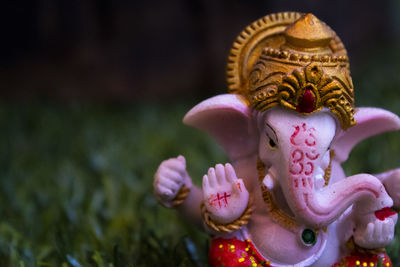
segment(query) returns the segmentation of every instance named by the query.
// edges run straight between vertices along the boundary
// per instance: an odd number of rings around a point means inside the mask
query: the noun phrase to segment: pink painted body
[[[331,266],[349,253],[345,245],[346,241],[352,237],[357,245],[367,248],[375,248],[387,245],[393,238],[397,215],[390,208],[400,208],[400,171],[396,170],[377,175],[361,174],[346,177],[341,166],[357,143],[370,136],[400,128],[400,119],[394,114],[381,109],[369,108],[359,108],[354,116],[358,124],[343,132],[336,118],[330,111],[325,109],[308,115],[282,108],[272,108],[263,113],[253,110],[246,105],[246,101],[240,95],[226,94],[207,99],[193,108],[184,118],[184,123],[198,128],[210,134],[225,150],[231,161],[233,168],[228,164],[224,166],[220,164],[210,170],[203,178],[203,190],[190,184],[191,192],[188,198],[177,210],[193,222],[201,226],[202,220],[198,208],[203,199],[213,219],[225,223],[231,222],[238,218],[248,205],[249,197],[253,198],[254,211],[247,225],[232,234],[216,233],[207,229],[214,237],[235,237],[239,240],[250,240],[262,257],[271,261],[271,266]],[[154,186],[156,197],[167,206],[184,182],[176,182],[167,189],[165,180],[181,181],[179,177],[189,178],[183,157],[168,160],[162,163],[155,176]],[[290,229],[277,219],[268,209],[262,195],[261,187],[271,193],[280,211],[293,219],[297,225],[294,229]],[[312,229],[318,234],[315,243],[311,245],[303,243],[300,235],[304,229]],[[265,165],[266,173],[264,180],[260,181],[256,167],[258,158]],[[307,110],[311,105],[312,100],[305,92],[300,109]],[[323,177],[330,163],[332,172],[327,186]],[[332,149],[336,155],[331,159],[330,155]],[[387,192],[384,185],[388,185],[392,188]],[[172,169],[176,172],[175,176],[170,174]]]

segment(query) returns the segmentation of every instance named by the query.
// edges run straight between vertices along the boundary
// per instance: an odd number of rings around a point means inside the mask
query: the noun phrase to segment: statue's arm
[[[202,221],[200,211],[200,207],[203,197],[202,192],[200,188],[192,184],[192,180],[186,169],[186,160],[182,155],[175,158],[171,158],[162,162],[159,166],[154,176],[153,191],[155,197],[160,204],[168,208],[173,208],[177,210],[181,216],[185,219],[202,228]],[[176,200],[180,198],[180,202]],[[189,193],[184,194],[185,191]]]
[[[180,205],[176,207],[176,208],[179,213],[183,218],[199,228],[199,229],[203,229],[203,227],[201,215],[200,210],[200,206],[203,200],[203,194],[201,189],[195,185],[192,185],[190,191],[190,192],[185,201]]]

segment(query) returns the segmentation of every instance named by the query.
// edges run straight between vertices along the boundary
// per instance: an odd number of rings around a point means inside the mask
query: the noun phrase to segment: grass
[[[209,167],[228,160],[221,149],[203,133],[182,125],[181,120],[186,111],[195,103],[178,102],[165,105],[144,104],[135,106],[116,107],[93,105],[66,105],[60,106],[49,104],[1,104],[0,109],[0,219],[0,266],[154,266],[202,266],[206,264],[208,237],[181,220],[175,212],[161,208],[152,197],[152,185],[153,175],[159,163],[164,159],[182,154],[186,156],[189,170],[196,184],[200,184],[200,179]],[[400,65],[387,65],[378,54],[373,68],[365,68],[358,75],[367,79],[355,79],[357,106],[371,105],[386,108],[400,114],[399,99]],[[399,166],[399,156],[400,146],[399,133],[388,133],[370,139],[357,146],[344,166],[347,173],[370,172],[375,173]],[[400,235],[398,223],[396,240],[387,248],[396,266],[400,266]],[[400,59],[398,53],[391,51],[395,58]],[[378,75],[376,70],[383,70],[384,75]]]
[[[12,106],[3,104],[0,110],[0,120],[2,127],[0,142],[0,201],[1,205],[0,238],[0,266],[118,266],[204,266],[208,238],[180,220],[175,213],[160,207],[152,196],[152,179],[157,166],[163,159],[184,153],[189,159],[189,169],[194,177],[201,177],[209,165],[221,161],[226,161],[222,152],[203,134],[181,124],[181,118],[188,106],[145,106],[126,108],[69,106],[59,107],[37,104]]]

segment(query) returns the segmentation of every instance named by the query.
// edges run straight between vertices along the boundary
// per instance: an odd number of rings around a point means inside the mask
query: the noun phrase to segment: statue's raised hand
[[[177,194],[180,188],[184,185],[189,188],[190,188],[192,184],[191,179],[186,169],[186,159],[182,156],[178,156],[177,158],[173,158],[163,161],[160,165],[156,173],[155,173],[153,186],[154,194],[157,200],[163,205],[167,207],[171,207],[171,203]]]
[[[218,163],[215,168],[210,168],[207,175],[204,175],[203,180],[203,194],[206,208],[210,214],[211,219],[217,222],[224,223],[229,223],[240,217],[247,207],[249,199],[249,194],[244,184],[242,179],[238,179],[234,170],[230,164],[223,165]]]
[[[371,249],[384,247],[390,243],[394,239],[395,226],[398,218],[397,214],[395,214],[382,220],[377,218],[363,226],[358,225],[355,229],[354,236],[354,240],[356,244],[363,248]]]

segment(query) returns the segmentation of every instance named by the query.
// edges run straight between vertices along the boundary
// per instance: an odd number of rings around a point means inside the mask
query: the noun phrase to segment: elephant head
[[[310,115],[305,115],[298,112],[280,107],[276,107],[263,112],[256,111],[250,107],[242,96],[233,94],[217,95],[200,103],[187,113],[184,119],[184,123],[198,128],[208,133],[222,146],[232,162],[236,170],[250,168],[255,170],[257,165],[257,159],[262,161],[276,185],[280,188],[290,210],[296,221],[310,227],[318,228],[326,226],[339,217],[349,206],[358,201],[365,201],[369,203],[369,212],[393,205],[380,181],[371,175],[363,174],[353,176],[345,179],[340,164],[346,160],[352,148],[360,141],[368,137],[387,131],[400,129],[400,119],[391,112],[375,108],[358,108],[354,116],[358,124],[346,130],[341,129],[339,121],[330,111],[325,109]],[[259,188],[265,185],[255,177],[242,177],[245,181],[246,186],[253,185],[255,193],[260,192]],[[326,180],[326,172],[329,164],[332,172],[332,179]]]
[[[340,164],[345,161],[352,148],[362,139],[389,130],[399,129],[400,125],[399,118],[390,112],[378,109],[364,108],[354,109],[354,95],[346,50],[337,35],[326,25],[311,14],[304,15],[297,13],[279,13],[272,16],[268,16],[252,24],[241,33],[234,44],[228,59],[228,85],[231,94],[216,96],[201,103],[188,112],[184,119],[184,123],[197,127],[211,134],[225,150],[237,171],[241,169],[256,169],[257,161],[268,170],[261,182],[256,179],[247,179],[246,186],[255,187],[262,182],[265,191],[275,183],[279,186],[290,213],[299,222],[305,225],[317,228],[326,226],[335,220],[354,202],[365,201],[366,213],[393,205],[382,184],[377,178],[367,174],[356,175],[346,179]],[[238,175],[252,176],[252,172],[248,171]]]

